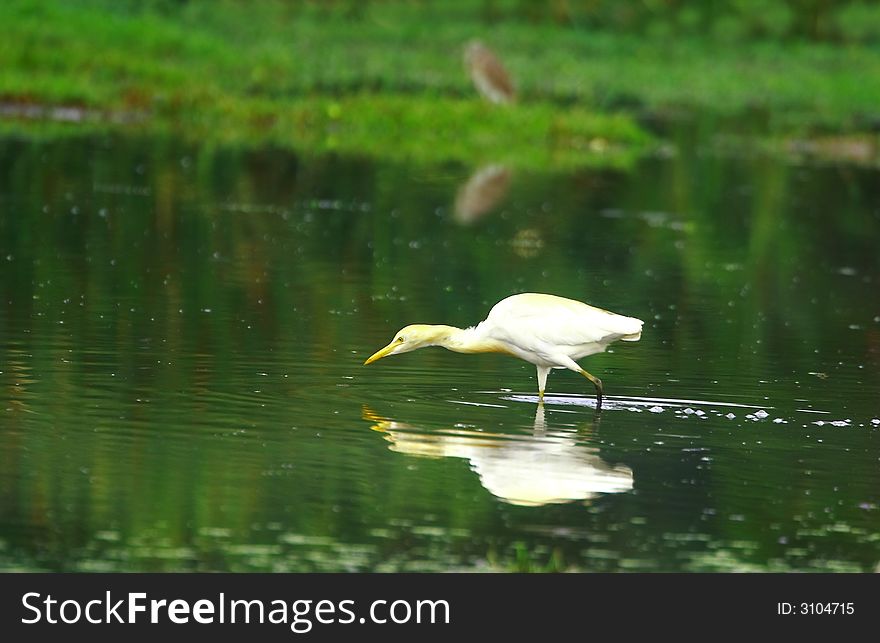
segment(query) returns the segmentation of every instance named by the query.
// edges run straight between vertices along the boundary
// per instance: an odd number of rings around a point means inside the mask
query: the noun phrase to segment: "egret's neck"
[[[479,326],[463,329],[451,326],[439,325],[434,327],[438,332],[434,343],[454,352],[465,353],[500,352],[510,352],[495,340],[488,338]]]

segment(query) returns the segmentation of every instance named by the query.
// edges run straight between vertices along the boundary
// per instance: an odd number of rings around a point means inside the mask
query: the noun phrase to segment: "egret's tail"
[[[638,341],[641,336],[643,321],[636,318],[626,318],[627,324],[630,327],[623,332],[625,332],[620,339],[623,341]]]

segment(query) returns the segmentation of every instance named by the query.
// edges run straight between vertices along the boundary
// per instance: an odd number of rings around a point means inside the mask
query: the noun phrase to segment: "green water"
[[[273,571],[526,570],[665,571],[746,570],[870,571],[880,562],[880,187],[877,170],[846,165],[808,165],[722,151],[691,134],[678,141],[671,155],[643,160],[633,171],[543,175],[484,168],[483,187],[464,187],[478,168],[384,165],[344,158],[299,159],[283,151],[185,147],[171,140],[107,138],[50,142],[0,140],[0,568],[7,570],[196,570]],[[505,295],[539,290],[581,299],[646,321],[643,337],[581,362],[605,381],[606,403],[597,416],[590,383],[570,372],[553,372],[544,406],[538,407],[533,366],[499,355],[460,355],[433,348],[363,366],[361,362],[408,322],[472,325]]]

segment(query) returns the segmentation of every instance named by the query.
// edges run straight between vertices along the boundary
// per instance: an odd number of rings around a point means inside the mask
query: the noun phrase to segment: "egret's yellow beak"
[[[364,365],[367,365],[391,354],[398,345],[399,347],[399,343],[393,342],[381,349],[368,358],[364,363]]]

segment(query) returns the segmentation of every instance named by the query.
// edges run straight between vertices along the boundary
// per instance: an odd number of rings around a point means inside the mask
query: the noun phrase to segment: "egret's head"
[[[385,347],[381,349],[368,358],[364,363],[366,365],[387,356],[409,352],[427,346],[435,345],[446,333],[445,327],[420,324],[406,326],[396,333],[393,340]]]

